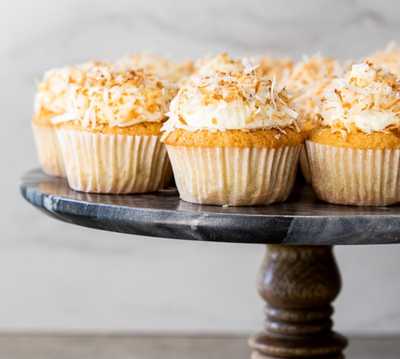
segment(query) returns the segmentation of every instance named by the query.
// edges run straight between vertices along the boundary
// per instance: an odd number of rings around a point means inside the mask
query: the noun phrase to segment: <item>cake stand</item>
[[[341,278],[333,253],[333,245],[377,244],[400,243],[400,207],[363,207],[335,206],[320,202],[315,197],[310,186],[298,183],[288,201],[282,204],[253,207],[224,207],[195,205],[179,200],[176,189],[169,189],[150,194],[136,195],[104,195],[81,193],[71,190],[63,179],[46,176],[39,170],[32,170],[23,177],[20,190],[25,199],[50,216],[69,223],[110,231],[165,238],[187,240],[267,244],[267,251],[259,274],[258,285],[259,293],[266,303],[264,331],[249,340],[253,359],[293,358],[335,359],[344,358],[343,351],[347,344],[346,338],[332,330],[333,301],[341,290]]]

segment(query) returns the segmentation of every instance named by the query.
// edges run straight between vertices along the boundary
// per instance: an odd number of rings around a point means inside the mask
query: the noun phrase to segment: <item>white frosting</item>
[[[323,118],[323,124],[332,127],[343,128],[350,131],[353,126],[366,133],[379,131],[383,131],[391,126],[400,126],[400,89],[397,80],[392,74],[386,73],[383,70],[375,68],[370,63],[361,63],[353,66],[343,79],[337,79],[333,81],[325,94],[322,104],[321,114]]]
[[[355,124],[355,126],[361,130],[366,133],[370,133],[376,131],[382,131],[389,126],[394,124],[399,125],[400,123],[400,119],[394,113],[387,111],[383,112],[374,110],[369,110],[367,111],[363,111],[360,113],[351,117],[351,122]]]
[[[241,68],[236,64],[234,72],[221,72],[217,70],[212,74],[192,77],[190,81],[183,86],[171,103],[168,115],[169,119],[163,126],[163,130],[168,132],[177,129],[184,129],[188,131],[195,131],[203,129],[214,131],[220,131],[237,129],[244,130],[282,128],[296,125],[297,114],[290,105],[290,100],[284,90],[278,91],[275,82],[263,77],[257,76],[251,64],[244,63]],[[224,58],[224,62],[231,63],[228,59]]]
[[[271,116],[275,110],[271,107],[265,107],[257,110],[251,104],[247,104],[240,101],[227,102],[223,101],[218,103],[205,106],[197,103],[196,99],[186,102],[178,108],[178,97],[171,102],[170,111],[168,112],[169,120],[164,124],[163,131],[169,131],[179,128],[191,131],[195,131],[203,129],[220,131],[236,129],[266,129],[291,126],[298,114],[288,108],[286,117],[278,120]],[[250,121],[248,119],[255,115],[254,120]],[[183,122],[178,118],[184,118]]]
[[[70,89],[73,84],[82,84],[85,79],[85,75],[88,69],[99,64],[94,62],[90,62],[79,65],[50,70],[46,72],[42,80],[39,84],[37,93],[35,97],[34,108],[35,115],[40,115],[41,110],[45,110],[50,113],[59,114],[63,114],[67,109],[70,98]]]

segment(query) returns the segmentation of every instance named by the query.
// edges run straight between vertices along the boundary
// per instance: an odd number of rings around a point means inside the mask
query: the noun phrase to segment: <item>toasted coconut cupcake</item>
[[[396,43],[392,42],[393,43],[389,43],[385,49],[377,52],[367,57],[367,61],[368,61],[381,68],[396,75],[396,76],[400,76],[400,47]]]
[[[116,61],[116,67],[122,70],[133,70],[142,69],[148,73],[154,74],[164,80],[169,81],[173,85],[180,87],[185,80],[194,72],[194,66],[193,62],[189,60],[178,63],[158,55],[145,53],[138,53],[128,56],[126,56]]]
[[[304,138],[296,126],[297,113],[291,108],[291,101],[285,91],[276,91],[276,84],[267,78],[258,76],[254,70],[234,65],[233,71],[224,72],[217,70],[204,75],[193,76],[187,84],[180,89],[170,106],[169,119],[163,126],[163,140],[166,144],[171,161],[178,190],[182,199],[189,202],[219,205],[245,205],[266,204],[286,200],[292,188],[299,154]]]
[[[333,78],[341,76],[342,70],[338,62],[332,58],[317,55],[304,59],[295,65],[287,80],[287,85],[288,91],[292,93],[294,97],[294,104],[296,109],[301,115],[300,125],[307,137],[312,130],[318,126],[320,121],[320,112],[322,95],[326,88]],[[300,165],[303,176],[307,182],[311,182],[311,176],[305,146],[300,153]]]
[[[53,118],[52,122],[57,126],[57,133],[64,160],[69,185],[75,190],[100,193],[138,193],[155,191],[163,187],[171,173],[165,147],[159,140],[160,131],[169,103],[175,92],[169,85],[156,77],[141,70],[133,71],[121,71],[109,66],[94,66],[87,72],[85,83],[70,86],[70,99],[69,112],[62,116]]]
[[[334,80],[325,94],[321,107],[322,126],[311,133],[307,146],[307,150],[312,176],[312,184],[318,197],[328,202],[340,204],[365,205],[387,205],[399,202],[400,198],[400,179],[398,175],[400,162],[400,85],[396,76],[381,69],[375,67],[370,63],[366,62],[352,66],[351,70],[346,73],[344,78]]]
[[[85,73],[94,63],[85,63],[85,64],[61,68],[51,70],[45,73],[43,80],[39,83],[35,100],[35,106],[32,124],[39,160],[43,170],[49,175],[60,176],[65,176],[65,171],[61,152],[58,143],[55,129],[51,120],[55,117],[64,116],[67,111],[70,93],[70,86],[76,84],[82,84],[85,79]]]

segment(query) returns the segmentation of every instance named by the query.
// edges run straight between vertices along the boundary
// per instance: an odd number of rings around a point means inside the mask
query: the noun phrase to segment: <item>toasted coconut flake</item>
[[[178,87],[185,82],[188,77],[194,72],[194,65],[192,61],[188,60],[178,63],[158,55],[145,53],[139,53],[123,57],[117,60],[115,64],[116,68],[123,71],[143,69],[145,72],[151,73],[164,80],[170,81],[170,82]]]
[[[318,119],[318,115],[320,111],[322,94],[330,83],[332,79],[336,78],[342,75],[342,69],[336,60],[318,55],[315,55],[310,57],[306,57],[300,62],[295,65],[288,79],[287,87],[294,97],[294,103],[297,110],[301,113],[304,120],[316,123]],[[306,123],[302,123],[302,127],[306,125]]]
[[[175,90],[155,76],[140,70],[121,71],[110,66],[94,66],[87,71],[84,83],[79,85],[75,84],[70,92],[70,100],[64,117],[55,119],[58,123],[62,120],[76,120],[84,127],[89,127],[93,128],[106,125],[112,127],[126,127],[145,122],[159,122],[164,120],[169,101],[173,97]]]
[[[398,76],[400,76],[400,47],[394,42],[392,42],[387,45],[385,49],[377,52],[373,54],[366,57],[366,61],[368,61],[381,68]]]

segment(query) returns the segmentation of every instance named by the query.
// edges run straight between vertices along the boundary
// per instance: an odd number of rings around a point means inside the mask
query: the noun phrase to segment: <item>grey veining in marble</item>
[[[365,207],[335,206],[318,201],[309,186],[298,183],[287,202],[267,206],[245,207],[228,207],[196,205],[182,201],[174,189],[161,191],[156,193],[135,195],[105,195],[81,193],[71,190],[64,179],[50,177],[37,170],[32,170],[22,178],[21,191],[25,199],[48,214],[58,219],[79,225],[111,231],[169,238],[223,242],[267,243],[322,245],[353,244],[379,244],[400,242],[400,206],[380,207]]]

